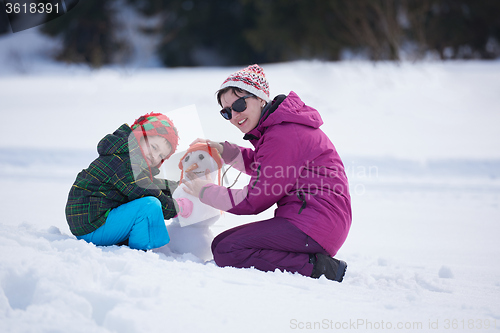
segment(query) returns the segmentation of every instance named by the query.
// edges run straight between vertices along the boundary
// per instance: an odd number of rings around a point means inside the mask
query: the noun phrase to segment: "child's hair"
[[[179,140],[178,132],[171,119],[164,115],[160,113],[155,113],[151,112],[138,118],[133,124],[131,128],[138,142],[140,142],[140,139],[149,136],[160,136],[164,138],[168,141],[171,146],[171,151],[169,155],[164,158],[167,159],[176,151],[178,144],[178,138]]]

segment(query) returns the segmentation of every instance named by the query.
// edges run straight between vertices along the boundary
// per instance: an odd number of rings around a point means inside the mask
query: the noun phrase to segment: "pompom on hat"
[[[166,139],[170,144],[172,149],[169,155],[164,158],[167,159],[176,151],[178,144],[179,137],[178,132],[171,119],[164,115],[160,113],[155,113],[151,112],[136,119],[131,128],[138,142],[140,142],[140,139],[144,137],[160,136]]]
[[[236,87],[248,91],[256,96],[261,98],[267,102],[270,102],[269,85],[266,79],[263,69],[259,65],[255,64],[247,67],[230,75],[222,84],[220,88],[221,89],[228,87]]]

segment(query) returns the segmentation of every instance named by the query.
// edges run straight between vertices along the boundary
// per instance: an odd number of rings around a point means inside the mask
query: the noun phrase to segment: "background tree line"
[[[81,0],[75,9],[63,16],[44,25],[42,31],[48,35],[61,37],[64,45],[56,56],[61,61],[87,63],[95,67],[115,62],[129,53],[131,49],[130,41],[120,33],[122,27],[116,16],[121,6],[127,5],[146,18],[154,18],[151,23],[140,26],[141,33],[158,37],[157,54],[165,66],[196,66],[205,65],[209,62],[220,65],[243,65],[254,62],[267,63],[306,59],[339,60],[348,52],[372,60],[399,60],[403,57],[418,60],[432,52],[443,59],[492,59],[500,57],[500,1],[496,0],[120,0]]]

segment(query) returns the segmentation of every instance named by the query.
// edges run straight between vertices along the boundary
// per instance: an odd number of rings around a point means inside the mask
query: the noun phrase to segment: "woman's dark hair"
[[[231,90],[233,94],[238,95],[235,93],[244,94],[252,94],[247,91],[243,89],[236,87],[226,87],[221,89],[216,92],[218,104],[221,106],[222,106],[221,101],[221,96],[227,92]],[[256,97],[255,95],[252,97]]]

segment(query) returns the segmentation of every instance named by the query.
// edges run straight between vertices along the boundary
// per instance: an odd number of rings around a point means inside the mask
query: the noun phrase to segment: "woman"
[[[221,143],[200,139],[193,143],[205,142],[219,151],[225,162],[251,176],[249,184],[242,189],[230,189],[210,183],[191,174],[188,192],[199,197],[202,202],[218,209],[240,215],[257,214],[276,204],[275,218],[243,225],[223,232],[214,239],[212,247],[215,262],[221,267],[228,266],[243,268],[253,267],[264,271],[285,270],[316,278],[325,275],[329,280],[342,281],[347,265],[344,261],[333,258],[346,239],[351,223],[351,207],[348,183],[343,164],[332,143],[319,127],[323,123],[318,111],[305,105],[293,91],[288,96],[279,95],[270,101],[268,84],[263,71],[258,65],[252,65],[229,76],[223,83],[217,94],[218,103],[224,108],[219,113],[245,134],[244,139],[250,141],[255,149],[244,148],[227,142]]]

